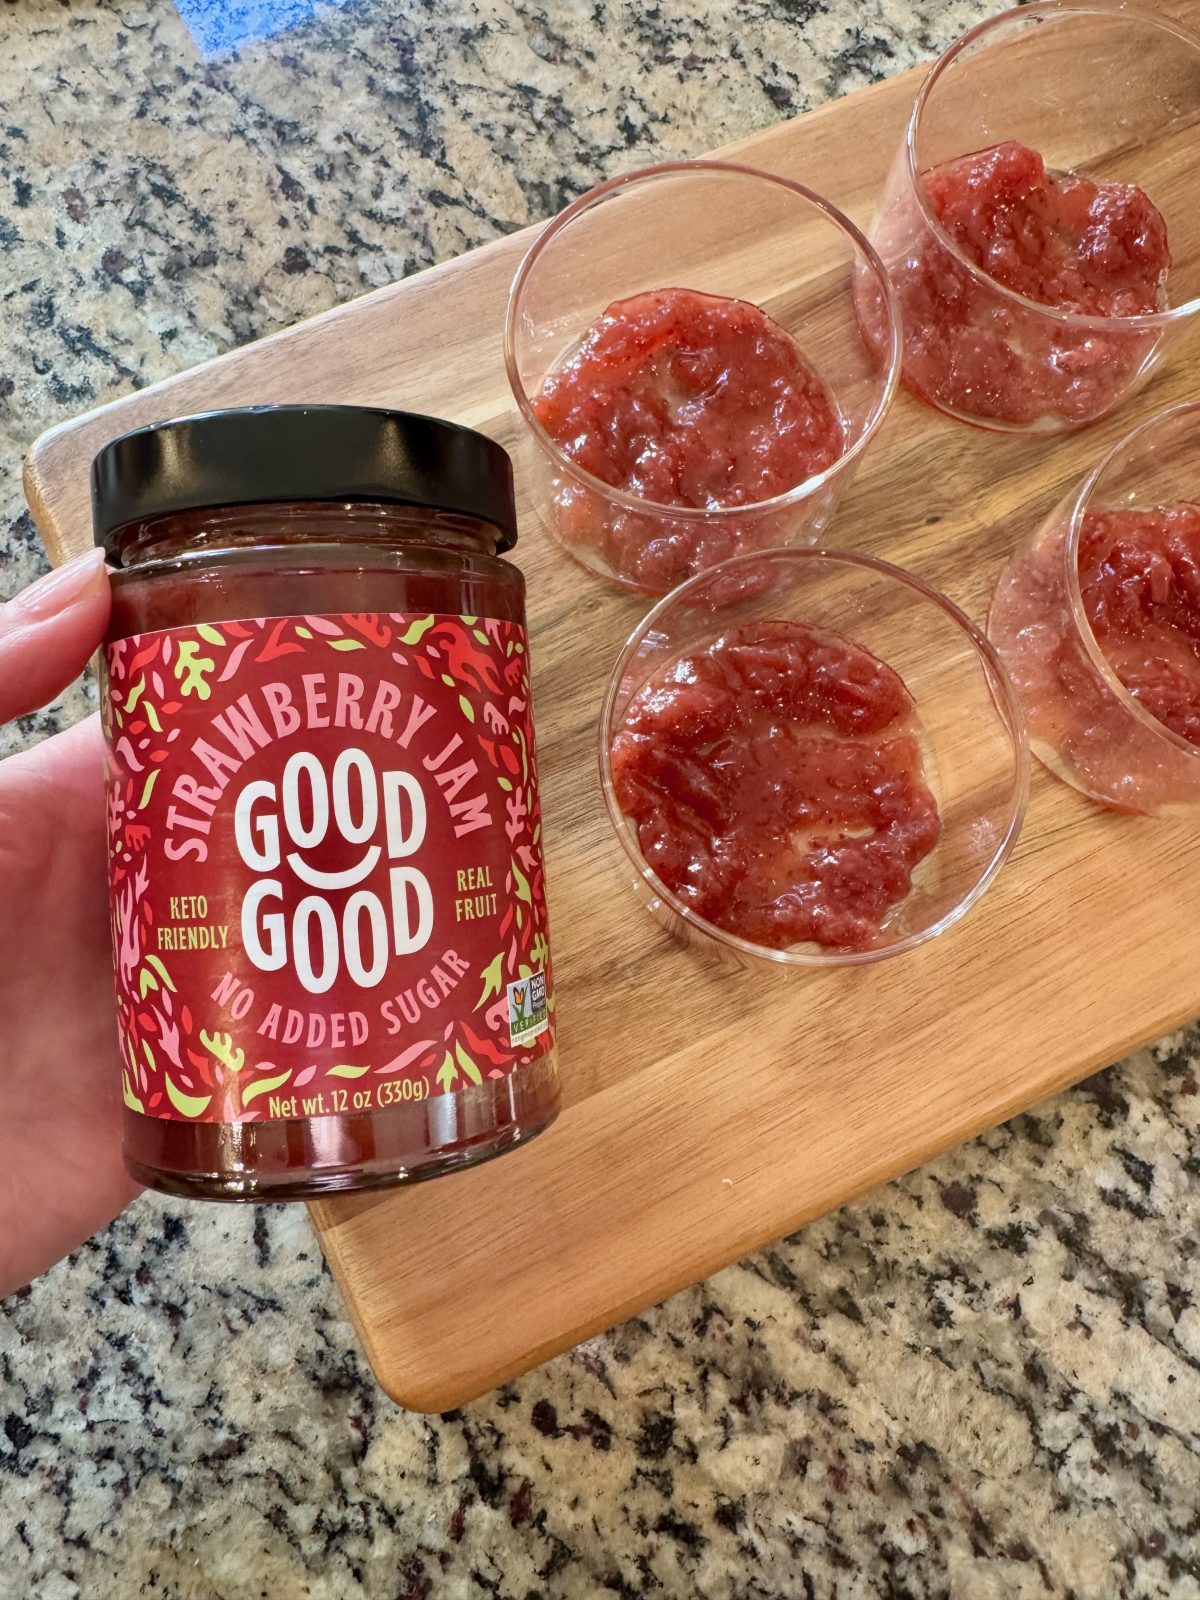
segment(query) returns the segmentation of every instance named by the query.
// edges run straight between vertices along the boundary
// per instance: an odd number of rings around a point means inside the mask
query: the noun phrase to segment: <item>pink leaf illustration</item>
[[[140,772],[144,771],[144,765],[137,757],[127,736],[123,736],[116,742],[115,749],[116,753],[122,757],[126,766],[134,772]]]
[[[237,669],[243,656],[250,647],[252,639],[248,638],[237,645],[227,660],[225,667],[217,681],[222,683],[233,676]]]
[[[416,1043],[388,1062],[377,1070],[377,1076],[392,1075],[401,1072],[426,1052],[435,1049],[435,1040],[427,1039]]]
[[[523,823],[528,814],[524,800],[520,791],[516,791],[508,797],[505,808],[507,813],[506,832],[511,842],[515,841],[523,831]]]
[[[178,1068],[182,1067],[179,1049],[179,1029],[177,1024],[169,1020],[156,1004],[153,1011],[159,1022],[159,1043],[171,1062]],[[184,1082],[191,1082],[185,1078]]]
[[[120,895],[121,915],[121,930],[117,956],[118,970],[122,984],[128,989],[132,984],[133,973],[141,962],[141,920],[135,914],[136,899],[134,890],[127,885]]]

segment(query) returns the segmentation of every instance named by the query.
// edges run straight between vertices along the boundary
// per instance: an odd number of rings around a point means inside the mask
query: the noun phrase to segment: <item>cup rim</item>
[[[1000,297],[1028,312],[1035,312],[1071,328],[1089,332],[1162,330],[1200,311],[1200,294],[1165,310],[1118,316],[1078,313],[1034,299],[1002,283],[965,255],[934,213],[921,180],[916,154],[922,115],[933,90],[961,53],[993,30],[1012,21],[1075,15],[1099,15],[1137,25],[1148,25],[1173,36],[1200,57],[1200,35],[1171,18],[1126,4],[1121,0],[1032,0],[986,18],[971,28],[938,57],[918,88],[904,137],[907,176],[925,224],[940,245],[962,268]]]
[[[666,517],[685,522],[743,518],[782,511],[813,496],[857,461],[887,415],[899,382],[902,354],[901,324],[897,296],[881,257],[862,231],[830,201],[796,180],[742,163],[704,159],[661,162],[610,178],[585,192],[543,225],[520,263],[511,285],[504,321],[504,362],[509,385],[521,416],[537,442],[559,469],[581,486],[631,512]],[[525,284],[545,249],[578,216],[624,188],[663,177],[712,172],[762,181],[789,192],[822,213],[870,265],[883,294],[890,337],[880,390],[859,437],[820,473],[812,475],[778,496],[734,506],[690,507],[652,500],[608,484],[579,466],[542,427],[520,375],[516,354],[518,309]]]
[[[1116,463],[1122,454],[1159,429],[1188,414],[1200,416],[1200,400],[1184,402],[1156,413],[1143,421],[1114,444],[1087,475],[1073,496],[1067,527],[1067,536],[1062,545],[1067,595],[1073,621],[1090,661],[1106,688],[1142,727],[1185,756],[1200,762],[1200,747],[1168,727],[1144,707],[1117,676],[1097,640],[1085,611],[1079,575],[1079,545],[1084,521],[1092,497],[1106,472]]]
[[[1031,757],[1024,711],[1004,664],[984,632],[958,605],[904,568],[861,552],[820,547],[793,547],[736,555],[687,579],[651,608],[632,631],[613,668],[600,710],[598,752],[602,793],[613,830],[642,883],[688,927],[741,954],[787,966],[818,968],[861,966],[904,953],[932,940],[962,918],[985,892],[1011,854],[1020,835],[1029,797]],[[935,922],[887,945],[861,951],[838,949],[777,949],[752,942],[701,917],[681,901],[644,860],[633,827],[616,802],[611,770],[611,737],[616,701],[628,666],[663,613],[701,585],[742,566],[769,560],[783,564],[821,562],[864,570],[888,582],[897,582],[936,606],[966,635],[981,660],[998,717],[1009,736],[1014,761],[1007,825],[990,858],[970,889]]]

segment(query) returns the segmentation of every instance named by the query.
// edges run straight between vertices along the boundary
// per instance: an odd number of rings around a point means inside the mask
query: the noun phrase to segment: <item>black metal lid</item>
[[[124,435],[105,446],[93,461],[91,479],[95,539],[115,562],[120,560],[120,529],[171,512],[222,506],[299,502],[368,502],[423,507],[479,518],[498,529],[498,550],[512,549],[517,537],[512,465],[506,450],[489,438],[465,427],[418,414],[363,407],[328,405],[284,405],[222,410],[158,423]]]

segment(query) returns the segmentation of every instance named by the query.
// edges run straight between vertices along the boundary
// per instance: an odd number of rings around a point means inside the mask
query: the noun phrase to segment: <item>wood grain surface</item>
[[[312,1216],[380,1382],[402,1404],[429,1411],[453,1407],[1079,1078],[1200,1011],[1200,858],[1193,824],[1123,818],[1098,810],[1036,768],[1028,821],[1016,854],[977,908],[937,941],[892,962],[829,974],[729,967],[671,941],[631,893],[631,874],[604,816],[596,772],[596,715],[612,662],[645,607],[571,564],[547,539],[526,501],[518,559],[528,578],[565,1100],[559,1124],[527,1148],[475,1171],[403,1192],[317,1203]],[[456,418],[515,446],[520,439],[503,372],[500,333],[508,286],[529,237],[518,234],[83,417],[42,437],[27,462],[27,494],[55,560],[88,543],[87,467],[97,447],[120,432],[166,415],[248,402],[339,401],[403,406]],[[827,542],[859,547],[907,565],[980,618],[1005,554],[1103,450],[1145,414],[1196,392],[1197,368],[1186,351],[1120,416],[1067,440],[1022,440],[964,430],[900,395],[841,508]],[[919,75],[910,73],[750,138],[723,153],[807,181],[866,223],[909,110]]]

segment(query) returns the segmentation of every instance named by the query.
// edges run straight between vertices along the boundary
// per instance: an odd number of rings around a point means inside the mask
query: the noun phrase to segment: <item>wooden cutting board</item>
[[[575,567],[546,540],[526,502],[518,558],[528,577],[565,1098],[559,1124],[526,1149],[472,1172],[390,1195],[319,1202],[311,1214],[381,1384],[401,1404],[426,1411],[452,1408],[1096,1069],[1200,1012],[1200,857],[1194,825],[1123,818],[1096,809],[1037,768],[1027,826],[1015,856],[971,915],[938,940],[892,962],[834,973],[723,968],[672,942],[632,896],[629,869],[605,819],[596,776],[596,716],[610,666],[644,605]],[[510,446],[519,439],[502,368],[500,330],[508,287],[528,233],[486,247],[104,408],[43,436],[28,458],[27,489],[37,523],[56,561],[89,543],[87,464],[108,438],[156,418],[224,405],[295,400],[395,405],[439,414],[483,429]],[[1196,392],[1197,369],[1184,355],[1122,416],[1067,441],[1023,441],[964,430],[901,395],[836,519],[831,542],[858,546],[906,564],[980,618],[1003,557],[1108,444],[1148,412]],[[911,104],[919,76],[912,72],[750,138],[723,153],[809,182],[865,223]]]

